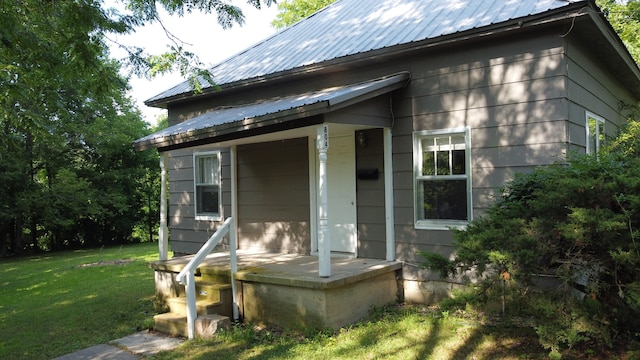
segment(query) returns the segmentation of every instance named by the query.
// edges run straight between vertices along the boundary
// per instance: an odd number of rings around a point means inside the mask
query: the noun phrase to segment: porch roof
[[[253,103],[230,107],[221,107],[208,112],[139,139],[134,142],[134,148],[138,150],[156,148],[162,151],[236,139],[322,123],[323,119],[319,116],[372,98],[406,86],[410,78],[410,73],[403,72],[355,84],[326,88],[290,96],[278,97]]]

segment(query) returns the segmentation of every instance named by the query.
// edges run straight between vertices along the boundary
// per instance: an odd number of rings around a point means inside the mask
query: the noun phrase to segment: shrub
[[[500,279],[508,279],[517,285],[518,294],[508,299],[513,303],[518,302],[518,308],[535,315],[533,324],[542,344],[556,354],[564,347],[569,347],[587,340],[609,345],[614,337],[634,337],[640,334],[640,325],[635,320],[640,314],[640,175],[640,148],[638,144],[640,129],[637,122],[632,122],[610,148],[597,156],[573,155],[566,162],[543,167],[526,174],[519,174],[502,189],[502,196],[488,210],[484,216],[473,221],[464,231],[454,230],[456,255],[453,261],[434,253],[421,253],[425,259],[424,265],[444,276],[455,276],[474,269],[485,285],[475,287],[478,295],[501,283]],[[556,280],[556,285],[543,290],[535,284],[542,277],[550,277]]]

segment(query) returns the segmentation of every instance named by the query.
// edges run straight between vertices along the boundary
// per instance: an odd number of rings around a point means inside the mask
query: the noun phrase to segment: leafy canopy
[[[128,64],[130,68],[136,75],[152,77],[163,74],[178,71],[181,76],[189,80],[196,91],[200,91],[204,80],[207,84],[215,86],[215,82],[208,71],[195,53],[185,49],[185,42],[173,35],[170,30],[164,26],[160,17],[160,9],[164,9],[170,16],[182,16],[196,11],[216,16],[218,24],[225,30],[235,25],[242,25],[246,22],[244,15],[239,7],[226,0],[120,0],[125,7],[125,11],[120,11],[114,8],[110,8],[105,11],[106,17],[117,26],[117,33],[127,33],[134,32],[136,28],[153,23],[160,23],[165,32],[166,37],[172,42],[166,52],[159,54],[150,54],[145,51],[143,43],[138,46],[119,46],[128,52]],[[247,0],[246,3],[258,9],[265,5],[270,7],[276,0]]]
[[[623,1],[609,0],[596,0],[597,5],[599,6],[610,23],[628,49],[630,53],[636,61],[636,63],[640,63],[640,2],[636,0]]]
[[[127,94],[128,81],[119,75],[120,63],[110,59],[104,33],[125,31],[124,22],[112,20],[95,0],[53,2],[26,0],[17,2],[4,2],[0,9],[0,162],[0,255],[31,251],[128,241],[132,239],[132,227],[147,215],[141,211],[141,200],[147,196],[139,182],[151,168],[155,169],[157,161],[151,153],[135,153],[131,148],[131,141],[150,132]]]
[[[277,14],[276,19],[271,22],[272,26],[278,29],[289,26],[309,16],[336,1],[334,0],[286,0],[278,4],[279,13]]]

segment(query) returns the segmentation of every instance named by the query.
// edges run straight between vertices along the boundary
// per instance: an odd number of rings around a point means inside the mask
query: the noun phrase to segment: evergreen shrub
[[[613,339],[638,339],[640,333],[640,253],[640,125],[633,120],[607,149],[596,156],[572,154],[565,162],[538,168],[530,173],[517,174],[501,191],[501,197],[480,217],[471,222],[465,230],[454,230],[455,258],[451,260],[435,253],[421,252],[426,267],[438,272],[445,278],[472,273],[476,275],[475,300],[486,304],[492,295],[504,298],[508,310],[517,309],[518,315],[527,315],[531,325],[538,333],[541,344],[550,350],[552,356],[558,356],[563,348],[585,343],[611,346]],[[510,290],[507,297],[504,289],[507,282]]]

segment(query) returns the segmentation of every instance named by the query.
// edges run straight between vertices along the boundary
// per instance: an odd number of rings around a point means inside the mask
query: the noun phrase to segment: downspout
[[[159,252],[159,258],[162,262],[168,259],[168,236],[167,213],[167,189],[168,181],[167,177],[168,159],[168,152],[162,152],[159,163],[161,171],[160,209],[160,213],[159,236],[158,240]]]

